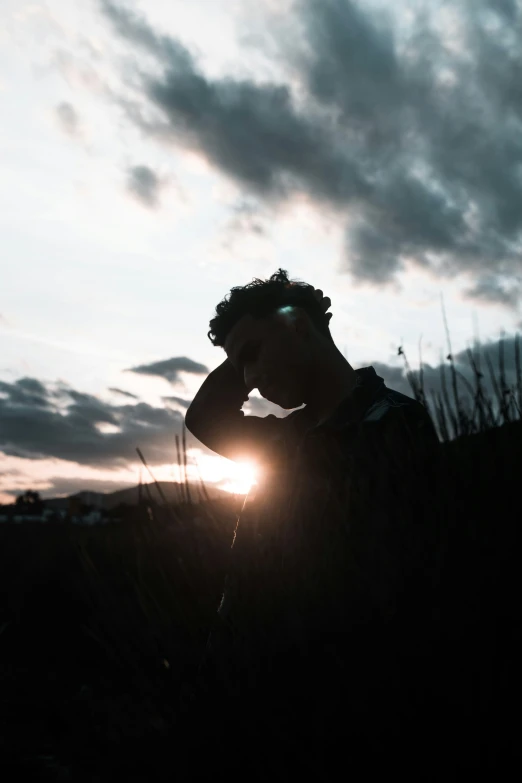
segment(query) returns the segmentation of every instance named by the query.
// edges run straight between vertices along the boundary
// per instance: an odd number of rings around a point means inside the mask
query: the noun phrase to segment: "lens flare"
[[[228,492],[238,494],[246,494],[250,491],[252,487],[258,483],[259,469],[258,465],[254,462],[241,460],[243,461],[233,462],[230,467],[231,478],[226,483],[222,484],[220,488]]]

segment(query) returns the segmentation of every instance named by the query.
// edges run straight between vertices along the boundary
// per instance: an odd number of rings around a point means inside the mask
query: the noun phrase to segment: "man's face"
[[[249,393],[256,387],[262,396],[285,409],[295,409],[305,402],[307,379],[310,368],[310,352],[305,337],[306,327],[304,321],[295,321],[283,308],[271,317],[257,320],[250,315],[243,316],[228,334],[224,347],[228,357],[235,368],[243,377]]]

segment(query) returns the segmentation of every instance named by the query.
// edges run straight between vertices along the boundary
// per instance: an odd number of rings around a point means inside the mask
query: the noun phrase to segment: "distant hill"
[[[88,491],[84,491],[65,497],[44,499],[45,507],[57,510],[67,509],[71,498],[77,499],[81,502],[102,509],[109,510],[121,504],[137,505],[139,497],[139,487],[135,486],[110,493],[103,493]],[[179,482],[171,482],[165,481],[158,483],[167,502],[179,502],[183,497],[184,485]],[[155,483],[142,484],[142,497],[147,500],[150,494],[153,500],[161,504],[162,500]],[[205,485],[207,493],[211,499],[223,499],[231,494],[210,485]],[[200,485],[188,483],[192,499],[197,500],[201,494]]]

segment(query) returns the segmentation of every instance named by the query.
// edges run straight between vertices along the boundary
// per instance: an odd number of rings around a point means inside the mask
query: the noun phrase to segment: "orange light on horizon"
[[[151,476],[139,463],[117,471],[109,471],[51,458],[37,461],[26,458],[0,456],[0,470],[7,478],[0,488],[0,504],[9,504],[14,502],[13,490],[20,494],[29,489],[54,497],[66,496],[81,491],[112,492],[139,484],[140,470],[145,483],[152,481]],[[200,454],[195,449],[188,452],[186,477],[182,466],[170,463],[159,465],[152,465],[151,470],[155,479],[160,482],[189,482],[198,483],[201,478],[206,485],[213,485],[233,494],[247,495],[262,474],[262,468],[252,459],[230,460],[223,457]],[[64,486],[53,490],[56,477],[65,479]]]
[[[258,483],[259,471],[259,466],[254,462],[244,460],[237,462],[232,462],[230,466],[231,477],[226,483],[221,484],[220,488],[225,491],[236,494],[246,494],[250,491],[252,487]]]

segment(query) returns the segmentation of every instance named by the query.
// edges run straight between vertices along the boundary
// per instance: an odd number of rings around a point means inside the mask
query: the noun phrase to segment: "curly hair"
[[[216,315],[210,320],[208,336],[214,346],[223,347],[228,334],[237,321],[247,313],[258,319],[267,317],[283,306],[296,306],[303,309],[319,332],[333,342],[328,324],[329,319],[315,296],[313,286],[302,282],[289,280],[287,271],[281,268],[267,280],[254,278],[252,282],[242,286],[233,287],[230,292],[216,307]]]

